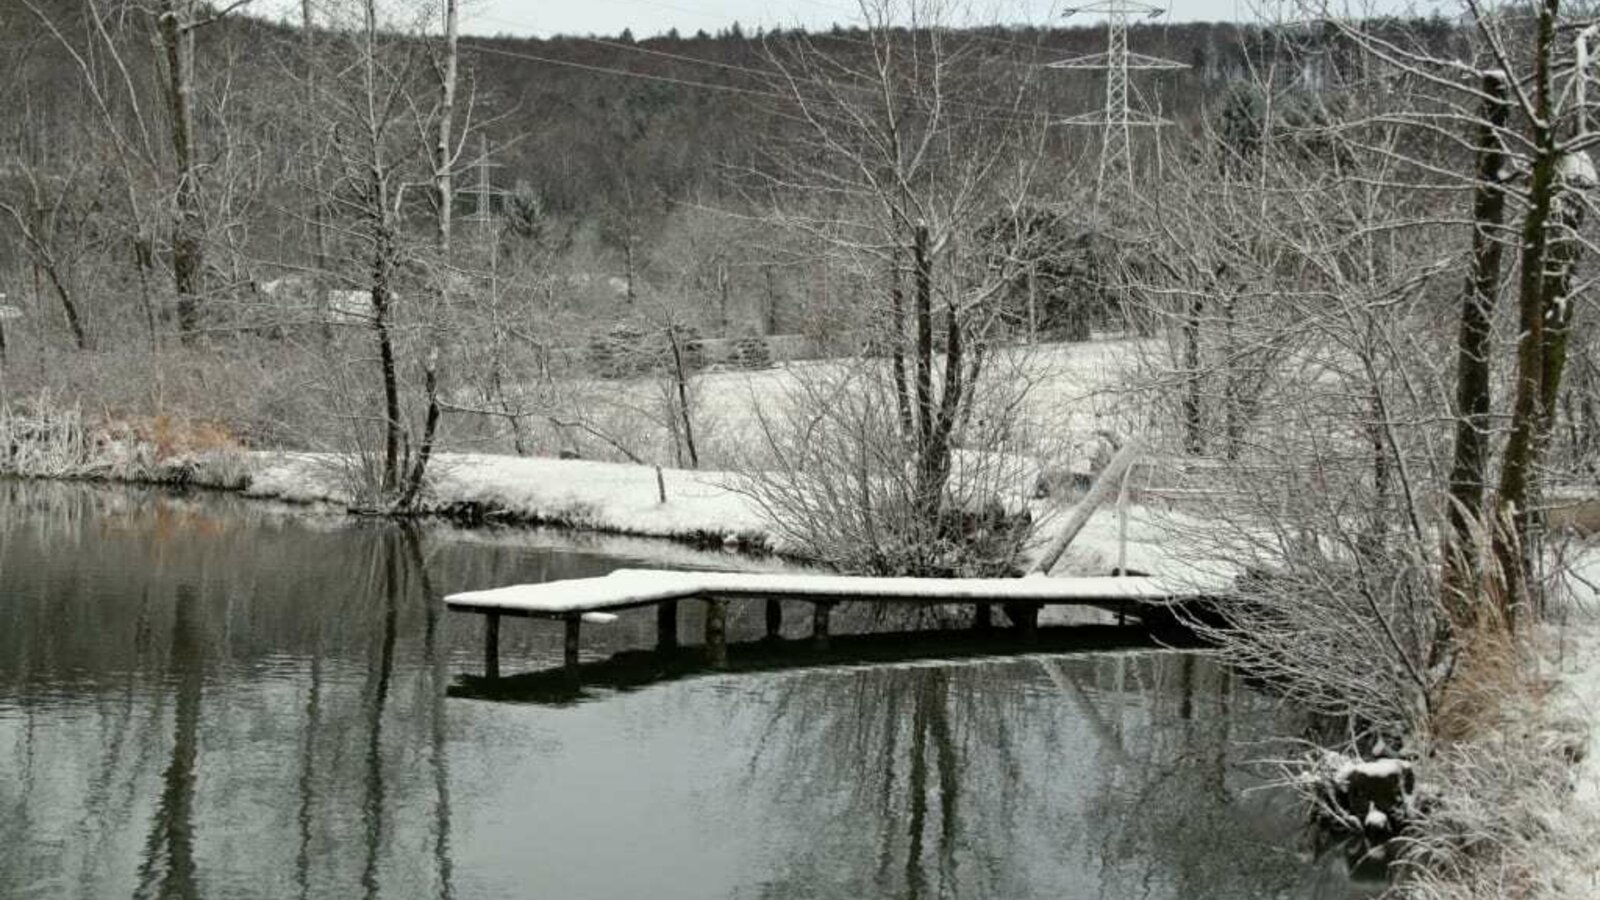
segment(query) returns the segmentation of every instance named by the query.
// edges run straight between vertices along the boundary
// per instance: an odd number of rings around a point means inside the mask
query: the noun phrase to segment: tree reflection
[[[370,900],[379,896],[378,871],[384,831],[385,793],[383,758],[383,716],[392,678],[400,593],[403,587],[398,571],[402,561],[386,531],[381,540],[375,542],[371,578],[377,589],[373,592],[383,599],[384,609],[374,679],[366,706],[368,736],[366,752],[365,799],[363,805],[363,818],[366,853],[361,879],[364,895]]]
[[[1276,844],[1297,830],[1293,811],[1253,799],[1236,730],[1251,738],[1282,732],[1282,713],[1261,700],[1238,721],[1237,686],[1225,670],[1194,654],[1158,653],[1049,658],[965,666],[931,666],[798,675],[783,682],[748,775],[751,790],[774,791],[775,833],[790,836],[761,895],[770,898],[827,897],[1020,897],[1063,892],[1072,896],[1191,898],[1318,895],[1317,874]],[[1349,891],[1335,879],[1329,895]]]
[[[1001,851],[1015,825],[1016,781],[1006,776],[1019,767],[1010,725],[1015,715],[1014,666],[918,666],[801,675],[782,682],[764,738],[750,769],[753,786],[783,785],[774,807],[800,815],[827,809],[819,822],[806,818],[788,824],[800,835],[779,876],[766,882],[762,896],[891,896],[911,898],[998,895],[1008,880]],[[839,886],[839,893],[815,889],[818,883]],[[876,835],[870,846],[861,845],[863,831]]]
[[[438,636],[441,606],[433,586],[418,530],[409,522],[400,527],[409,569],[416,575],[425,614],[423,659],[432,679],[430,694],[430,753],[435,799],[433,850],[442,900],[450,900],[454,897],[450,843],[450,800],[445,728],[446,690],[449,679],[447,655],[440,651]]]
[[[148,838],[135,897],[186,900],[199,897],[194,849],[194,815],[196,772],[203,680],[203,650],[197,623],[199,601],[194,587],[186,584],[177,586],[168,667],[176,699],[173,716],[173,740],[169,762],[162,776],[162,790]]]

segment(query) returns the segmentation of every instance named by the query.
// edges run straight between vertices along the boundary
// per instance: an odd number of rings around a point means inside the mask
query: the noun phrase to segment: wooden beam
[[[993,603],[981,602],[976,604],[972,626],[974,630],[987,631],[992,628],[993,620]]]

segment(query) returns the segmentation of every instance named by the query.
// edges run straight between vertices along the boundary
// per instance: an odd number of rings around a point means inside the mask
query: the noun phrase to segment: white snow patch
[[[513,611],[531,615],[557,616],[594,610],[627,608],[668,600],[707,596],[896,601],[922,603],[990,601],[1027,601],[1070,604],[1164,599],[1185,589],[1150,578],[1098,577],[1068,578],[986,578],[952,579],[904,577],[868,577],[785,573],[693,572],[624,569],[601,577],[509,586],[447,595],[446,602],[456,609]]]
[[[1557,175],[1563,180],[1585,187],[1593,186],[1600,182],[1600,178],[1597,178],[1596,169],[1593,161],[1587,152],[1579,150],[1564,154],[1557,159]]]
[[[1371,831],[1384,832],[1389,829],[1389,817],[1376,807],[1375,803],[1369,803],[1369,809],[1363,819],[1363,826]]]

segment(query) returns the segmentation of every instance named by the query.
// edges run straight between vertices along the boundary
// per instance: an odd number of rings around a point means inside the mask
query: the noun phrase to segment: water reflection
[[[773,898],[826,896],[943,897],[1342,897],[1352,888],[1338,873],[1308,865],[1281,836],[1292,831],[1293,811],[1250,789],[1260,782],[1241,761],[1235,728],[1257,738],[1281,713],[1237,685],[1215,664],[1191,654],[1137,653],[955,667],[870,670],[789,678],[774,695],[764,739],[749,768],[747,788],[769,794],[771,807],[789,812],[788,832],[796,838],[760,895]],[[866,834],[873,853],[857,852]]]
[[[635,561],[508,540],[494,546],[386,524],[286,516],[223,498],[0,482],[0,897],[768,897],[1346,897],[1353,889],[1288,840],[1298,820],[1240,764],[1239,745],[1292,731],[1299,723],[1201,657],[1044,643],[1033,656],[881,665],[898,641],[836,639],[831,668],[792,669],[783,644],[736,673],[715,675],[658,657],[642,665],[685,678],[659,683],[629,675],[591,689],[590,701],[557,706],[497,702],[539,698],[474,690],[480,622],[440,613],[439,593],[501,581],[594,575]],[[503,637],[508,670],[526,670],[560,660],[557,631],[519,621]],[[605,656],[654,643],[649,611],[593,633],[589,669],[629,671]]]
[[[162,775],[162,789],[146,843],[136,898],[156,897],[189,900],[198,896],[193,840],[193,813],[203,677],[203,647],[199,644],[196,621],[197,593],[192,585],[180,584],[176,590],[168,670],[174,699],[172,748],[169,761]]]

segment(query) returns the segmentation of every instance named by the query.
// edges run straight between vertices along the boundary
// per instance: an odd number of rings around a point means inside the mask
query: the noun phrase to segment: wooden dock
[[[651,606],[657,607],[657,647],[677,647],[678,601],[692,598],[705,602],[706,652],[713,665],[726,660],[726,605],[735,600],[760,600],[766,603],[766,634],[775,638],[781,633],[784,601],[806,602],[812,605],[812,640],[821,645],[828,643],[832,608],[841,602],[926,605],[974,604],[976,625],[979,629],[990,626],[993,604],[1001,604],[1025,641],[1036,635],[1038,611],[1045,606],[1091,606],[1122,613],[1199,598],[1194,588],[1150,577],[1122,577],[949,579],[623,569],[606,576],[521,585],[446,595],[447,609],[485,615],[484,674],[498,678],[499,630],[501,616],[559,619],[565,623],[564,666],[571,674],[578,671],[582,623],[611,621],[616,611]]]

